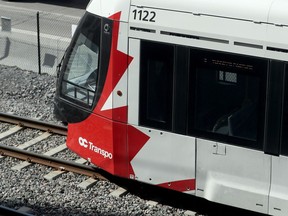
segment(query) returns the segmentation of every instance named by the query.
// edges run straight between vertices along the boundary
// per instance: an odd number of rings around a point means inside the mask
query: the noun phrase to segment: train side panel
[[[196,178],[195,167],[195,138],[175,134],[142,127],[130,126],[128,130],[128,150],[130,165],[129,174],[130,178],[140,181],[170,189],[191,194],[195,194],[195,182]]]
[[[271,157],[260,152],[247,149],[201,139],[197,139],[197,178],[196,195],[211,201],[242,208],[267,214],[268,204],[268,197],[270,186],[270,171]]]

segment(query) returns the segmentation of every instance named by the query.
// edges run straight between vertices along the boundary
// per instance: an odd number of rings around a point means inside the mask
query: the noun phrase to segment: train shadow
[[[102,170],[95,169],[99,173],[109,180],[111,182],[123,188],[127,189],[128,193],[144,200],[155,201],[162,205],[166,205],[172,207],[185,211],[189,210],[197,213],[198,216],[235,216],[239,215],[252,216],[262,216],[264,215],[252,212],[214,203],[189,195],[142,183],[132,180],[116,177]],[[9,200],[0,200],[0,205],[7,207],[11,207],[16,210],[24,206],[29,208],[33,211],[28,213],[35,215],[60,215],[95,216],[99,215],[104,216],[112,215],[117,216],[124,216],[122,212],[117,212],[117,208],[110,209],[109,206],[113,205],[113,203],[107,203],[107,207],[95,203],[89,204],[89,211],[81,208],[81,203],[77,202],[73,204],[68,201],[61,205],[54,201],[50,202],[44,200],[39,203],[31,202],[30,196],[22,195],[24,196],[18,196],[17,199]],[[52,192],[56,194],[58,193],[63,194],[63,199],[65,196],[65,189],[60,189]],[[83,202],[89,203],[89,199],[86,198]],[[95,196],[97,196],[97,187],[95,190]],[[136,215],[146,215],[138,212]],[[92,212],[94,213],[87,213]]]
[[[23,202],[15,201],[11,201],[9,202],[5,202],[1,203],[1,206],[7,208],[15,210],[15,212],[0,212],[1,216],[33,216],[41,216],[45,215],[54,216],[55,215],[64,216],[113,216],[111,215],[118,216],[124,216],[126,215],[114,213],[97,210],[97,208],[93,209],[92,208],[93,213],[87,213],[83,212],[83,210],[72,207],[64,207],[60,205],[56,204],[50,205],[52,204],[46,203],[45,202],[45,206],[36,204],[32,205],[25,201]],[[23,208],[29,210],[27,211],[22,211]]]
[[[232,216],[242,215],[249,216],[265,216],[262,214],[237,208],[224,205],[208,201],[208,200],[190,195],[150,185],[132,180],[116,177],[106,173],[107,174],[103,173],[108,180],[112,182],[121,187],[125,188],[129,193],[148,201],[149,200],[157,202],[162,205],[166,205],[186,211],[190,210],[190,211],[198,213],[195,215],[214,216]]]

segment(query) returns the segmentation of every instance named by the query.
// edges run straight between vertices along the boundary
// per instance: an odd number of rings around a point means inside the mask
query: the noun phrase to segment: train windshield
[[[82,19],[78,27],[72,42],[69,50],[64,61],[64,67],[62,68],[63,78],[62,82],[61,95],[66,98],[72,99],[76,103],[90,107],[92,106],[94,98],[96,93],[99,69],[100,50],[101,28],[102,22],[101,18],[95,16],[87,13]]]

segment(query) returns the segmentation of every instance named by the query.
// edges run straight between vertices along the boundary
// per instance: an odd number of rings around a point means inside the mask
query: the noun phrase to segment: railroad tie
[[[60,152],[66,149],[66,147],[67,149],[66,144],[61,144],[63,145],[57,146],[57,147],[50,150],[45,153],[44,154],[44,155],[49,156],[51,156]],[[20,162],[22,163],[16,165],[11,168],[12,170],[16,170],[20,171],[20,170],[29,166],[33,164],[32,163],[25,161],[24,162]]]
[[[196,216],[197,214],[197,213],[193,211],[188,210],[184,212],[184,215],[187,216]]]
[[[121,187],[118,188],[109,194],[112,196],[117,197],[121,197],[128,193],[127,190]]]
[[[20,126],[16,126],[12,128],[11,128],[8,130],[0,134],[0,141],[4,139],[5,138],[7,138],[12,135],[23,129],[24,128]],[[3,158],[5,157],[0,155],[0,159]]]
[[[45,179],[50,181],[55,179],[59,177],[64,173],[68,171],[63,170],[65,171],[61,170],[54,170],[56,171],[52,171],[43,177],[45,178]],[[84,164],[88,161],[82,158],[79,159],[74,162],[80,164]]]
[[[158,202],[151,200],[149,200],[145,203],[149,206],[157,206],[158,204]]]
[[[16,147],[23,150],[28,148],[45,139],[52,135],[51,133],[47,132],[44,133],[37,137],[18,146]]]
[[[95,184],[97,183],[95,182],[99,181],[95,179],[91,177],[92,178],[89,178],[86,180],[77,185],[79,187],[83,189],[87,189],[91,187]]]
[[[4,132],[0,134],[0,141],[3,139],[8,137],[23,129],[24,128],[20,126],[16,126],[12,128],[11,128]]]

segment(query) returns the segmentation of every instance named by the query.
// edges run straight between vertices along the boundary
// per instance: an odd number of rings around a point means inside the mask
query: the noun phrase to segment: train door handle
[[[226,154],[226,145],[216,143],[214,144],[213,145],[213,154],[218,155],[220,155],[225,156]]]

